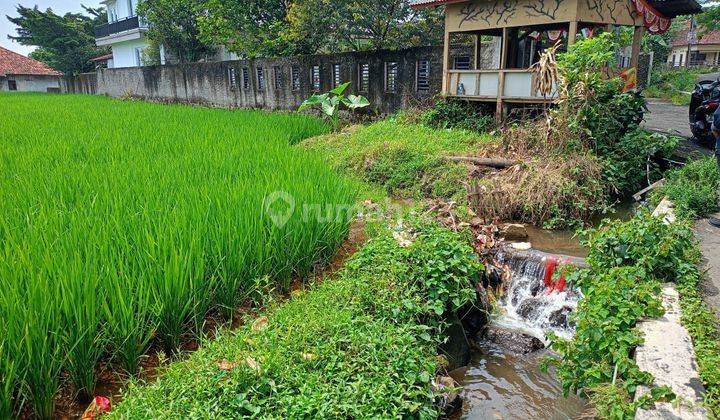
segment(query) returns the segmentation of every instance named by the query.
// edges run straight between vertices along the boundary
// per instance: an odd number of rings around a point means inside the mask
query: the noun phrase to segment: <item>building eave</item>
[[[143,37],[147,31],[147,28],[134,28],[134,29],[127,31],[113,34],[109,36],[101,38],[96,38],[96,46],[108,46],[119,43],[143,38]]]

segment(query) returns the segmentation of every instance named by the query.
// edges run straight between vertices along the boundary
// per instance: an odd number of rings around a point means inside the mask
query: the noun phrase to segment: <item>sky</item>
[[[40,9],[44,10],[50,7],[55,12],[59,14],[64,14],[68,12],[82,12],[81,4],[90,7],[98,7],[101,0],[0,0],[0,46],[24,55],[28,54],[35,48],[21,45],[8,39],[8,35],[16,35],[15,26],[7,20],[6,16],[9,15],[13,17],[17,17],[16,8],[16,4],[21,4],[26,7],[31,7],[38,5]]]

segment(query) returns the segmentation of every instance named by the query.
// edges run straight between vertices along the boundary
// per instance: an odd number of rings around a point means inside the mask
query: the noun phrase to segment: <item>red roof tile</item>
[[[720,31],[703,32],[703,28],[699,28],[697,31],[697,45],[716,45],[720,45]],[[685,27],[671,40],[671,46],[673,47],[688,46],[688,40],[687,40],[690,22],[686,22]],[[694,42],[693,45],[696,45]]]
[[[0,46],[0,76],[5,76],[9,74],[16,75],[45,75],[58,76],[63,74],[38,61],[24,56],[4,48]]]

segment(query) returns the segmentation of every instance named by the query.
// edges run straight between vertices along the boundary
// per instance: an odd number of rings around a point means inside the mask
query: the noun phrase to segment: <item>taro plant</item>
[[[346,95],[345,92],[352,82],[347,82],[338,86],[330,91],[323,94],[314,94],[302,103],[298,110],[299,112],[311,107],[319,106],[324,114],[330,119],[333,128],[338,128],[339,116],[338,112],[341,104],[353,112],[358,109],[366,107],[370,105],[369,101],[365,96],[350,94]]]

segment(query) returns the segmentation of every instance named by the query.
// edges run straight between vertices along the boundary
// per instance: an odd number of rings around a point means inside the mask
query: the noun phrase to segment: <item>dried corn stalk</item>
[[[535,91],[545,97],[552,95],[553,89],[560,85],[561,79],[562,77],[559,72],[559,68],[556,59],[556,52],[561,43],[559,43],[554,46],[545,50],[540,56],[539,62],[534,63],[531,68],[535,74],[534,87]]]

